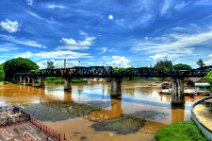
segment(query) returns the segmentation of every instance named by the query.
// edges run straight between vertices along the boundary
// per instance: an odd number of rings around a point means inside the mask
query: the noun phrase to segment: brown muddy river
[[[100,83],[94,82],[87,84],[73,84],[72,87],[73,88],[72,92],[63,92],[63,85],[48,85],[44,88],[34,88],[29,86],[9,84],[7,85],[0,85],[0,106],[5,105],[22,104],[26,111],[45,124],[62,134],[65,134],[69,141],[150,141],[154,141],[154,134],[156,130],[165,126],[171,123],[188,120],[190,119],[190,109],[193,102],[198,99],[202,98],[200,95],[194,98],[186,97],[186,102],[184,107],[176,108],[172,107],[170,103],[172,98],[168,95],[163,95],[159,94],[160,88],[152,87],[146,87],[147,84],[143,83],[125,82],[122,83],[122,97],[119,99],[110,99],[110,83]]]

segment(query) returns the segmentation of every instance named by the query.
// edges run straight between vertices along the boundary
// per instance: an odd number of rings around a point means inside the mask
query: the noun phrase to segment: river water
[[[10,84],[4,85],[0,85],[0,106],[5,105],[20,104],[31,114],[42,122],[58,132],[66,135],[66,138],[71,141],[127,141],[154,141],[154,135],[155,131],[171,123],[188,120],[190,119],[190,109],[193,102],[203,97],[201,95],[194,98],[190,97],[185,97],[186,102],[185,106],[178,108],[170,106],[171,99],[170,95],[163,95],[159,94],[161,88],[155,87],[147,87],[148,83],[132,82],[122,82],[122,96],[117,99],[110,99],[110,83],[102,82],[91,82],[87,84],[72,84],[72,92],[63,92],[63,85],[48,85],[44,88],[39,88],[21,85]]]

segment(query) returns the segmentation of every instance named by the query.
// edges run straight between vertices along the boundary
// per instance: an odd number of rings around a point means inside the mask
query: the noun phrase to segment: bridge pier
[[[35,82],[34,78],[31,78],[31,86],[35,87],[34,86],[34,82]]]
[[[39,80],[38,79],[39,83],[39,87],[44,87],[45,85],[45,77],[41,76],[38,78]]]
[[[72,90],[71,79],[72,78],[65,77],[64,80],[64,90],[67,91],[71,91]]]
[[[30,77],[26,77],[26,85],[30,85],[31,84],[30,81]]]
[[[111,97],[117,97],[121,95],[121,78],[112,78],[111,81]]]
[[[19,84],[22,84],[23,82],[23,77],[21,76],[19,76]]]
[[[173,80],[172,89],[172,97],[171,101],[172,105],[176,105],[181,106],[179,105],[184,105],[185,101],[184,90],[183,78],[181,78],[173,77],[172,82]]]

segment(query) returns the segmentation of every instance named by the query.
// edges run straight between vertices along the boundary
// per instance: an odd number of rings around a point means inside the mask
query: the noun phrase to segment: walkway
[[[42,131],[31,123],[31,122],[28,121],[14,126],[8,126],[4,128],[0,128],[0,140],[3,141],[11,140],[20,141],[54,141],[54,140],[50,138]]]
[[[211,123],[212,117],[211,109],[212,103],[212,96],[207,96],[209,97],[206,97],[194,103],[193,108],[191,112],[191,117],[192,119],[195,123],[199,129],[206,138],[208,141],[212,141],[212,121]]]
[[[19,141],[65,141],[65,139],[61,139],[60,134],[57,133],[41,123],[33,118],[28,114],[18,107],[14,106],[11,106],[7,107],[0,107],[0,141],[8,141],[6,140],[12,141],[10,140]]]
[[[194,112],[199,121],[206,127],[212,131],[212,114],[204,104],[199,104],[194,107]],[[205,101],[210,102],[212,103],[212,99],[210,99],[208,100],[204,101],[207,102]]]

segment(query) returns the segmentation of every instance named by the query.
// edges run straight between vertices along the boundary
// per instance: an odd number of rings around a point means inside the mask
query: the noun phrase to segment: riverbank
[[[187,121],[185,122],[181,122],[174,124],[168,125],[167,127],[159,129],[156,133],[155,135],[156,141],[189,141],[207,141],[205,137],[203,137],[203,136],[200,132],[196,126],[193,121]]]
[[[13,84],[13,82],[5,81],[0,81],[0,84]]]

